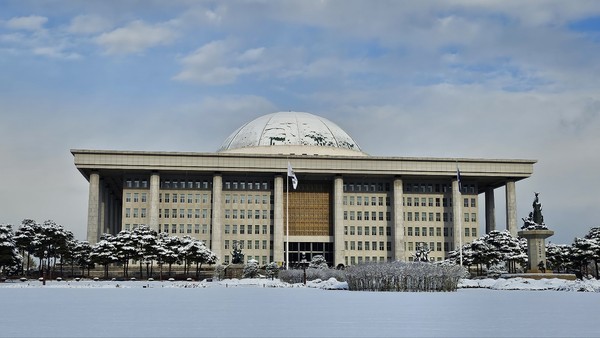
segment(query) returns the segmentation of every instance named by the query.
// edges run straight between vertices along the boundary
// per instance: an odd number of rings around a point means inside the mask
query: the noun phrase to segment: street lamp
[[[298,263],[302,266],[303,270],[303,282],[305,286],[306,284],[306,278],[307,280],[306,271],[307,266],[308,268],[309,263],[306,259],[306,255],[305,252],[302,252],[301,255],[302,258],[300,262]]]

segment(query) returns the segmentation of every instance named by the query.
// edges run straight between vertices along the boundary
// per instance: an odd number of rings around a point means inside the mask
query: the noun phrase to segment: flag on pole
[[[459,191],[462,192],[462,186],[460,170],[457,164],[457,178]]]
[[[290,163],[288,162],[287,176],[291,178],[292,179],[292,183],[293,189],[296,189],[298,184],[298,180],[292,168]]]

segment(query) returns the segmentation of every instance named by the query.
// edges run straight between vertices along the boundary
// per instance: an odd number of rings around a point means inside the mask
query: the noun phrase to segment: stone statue
[[[533,204],[533,211],[528,214],[530,215],[526,218],[523,218],[524,224],[521,229],[528,230],[548,230],[544,223],[544,219],[542,213],[542,206],[539,200],[539,192],[534,192],[535,198]]]
[[[414,261],[417,262],[429,262],[428,253],[429,255],[430,251],[429,248],[425,245],[423,246],[417,246],[416,249],[414,256]]]
[[[242,253],[242,249],[240,245],[237,241],[234,241],[233,245],[232,258],[232,264],[243,264],[244,260],[244,254]]]
[[[533,204],[533,212],[532,219],[536,224],[540,224],[540,225],[544,224],[543,219],[541,202],[540,204],[539,199],[539,192],[534,192],[535,196],[535,198]]]

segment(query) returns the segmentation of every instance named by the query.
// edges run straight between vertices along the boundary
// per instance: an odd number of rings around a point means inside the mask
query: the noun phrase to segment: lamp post
[[[306,259],[306,255],[305,252],[302,252],[301,255],[302,258],[300,262],[298,263],[302,266],[303,270],[303,282],[305,286],[306,284],[306,278],[307,280],[306,271],[307,266],[308,268],[309,263]]]

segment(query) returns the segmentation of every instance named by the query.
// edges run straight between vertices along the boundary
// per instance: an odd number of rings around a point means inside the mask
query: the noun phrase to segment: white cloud
[[[48,18],[43,16],[31,15],[32,16],[15,17],[10,19],[6,22],[6,26],[11,29],[35,31],[43,29],[43,25],[48,21]]]
[[[67,29],[68,32],[75,34],[92,34],[101,32],[111,28],[113,24],[107,19],[99,16],[93,15],[80,15],[73,18],[70,24]]]
[[[37,47],[32,50],[34,54],[48,57],[61,59],[72,60],[76,60],[81,58],[81,55],[77,53],[70,53],[64,51],[59,47],[51,46],[53,47]]]
[[[235,82],[240,75],[260,72],[268,70],[271,67],[266,63],[264,58],[265,48],[254,48],[238,52],[236,43],[228,40],[220,40],[218,41],[213,41],[204,45],[189,55],[182,58],[181,61],[183,68],[181,72],[174,76],[174,80],[186,81],[212,85],[221,85]]]
[[[176,37],[176,33],[170,28],[163,25],[149,25],[141,21],[135,21],[124,27],[119,28],[107,33],[103,33],[94,40],[105,49],[107,54],[127,54],[140,52],[148,48],[171,43]]]

